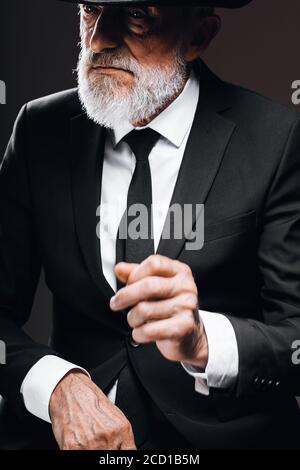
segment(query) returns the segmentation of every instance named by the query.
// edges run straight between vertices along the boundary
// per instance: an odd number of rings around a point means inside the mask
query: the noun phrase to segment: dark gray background
[[[0,79],[5,81],[7,86],[7,105],[0,105],[0,161],[3,156],[16,115],[19,109],[26,101],[64,89],[75,86],[75,76],[72,70],[76,67],[78,35],[77,7],[52,0],[15,0],[0,3]],[[299,27],[300,7],[300,0],[254,0],[251,4],[240,10],[219,12],[223,19],[223,29],[206,55],[206,61],[211,68],[223,78],[257,91],[289,106],[293,106],[291,102],[291,85],[294,80],[300,80],[300,31]],[[51,298],[42,278],[36,297],[31,318],[25,329],[38,341],[47,341],[51,314]]]

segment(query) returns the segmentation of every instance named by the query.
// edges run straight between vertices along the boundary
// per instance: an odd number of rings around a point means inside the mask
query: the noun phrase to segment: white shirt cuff
[[[22,383],[21,388],[21,392],[23,396],[25,407],[30,413],[43,420],[51,423],[49,412],[49,405],[51,396],[53,391],[62,378],[72,369],[80,369],[90,377],[90,376],[86,370],[78,366],[53,355],[47,355],[41,359],[30,369]]]
[[[195,390],[204,395],[209,395],[209,390],[211,387],[216,388],[230,388],[234,383],[238,376],[239,368],[239,359],[237,341],[233,326],[226,316],[220,314],[200,310],[199,314],[203,322],[208,342],[208,362],[205,372],[200,372],[198,368],[188,364],[182,364],[187,373],[195,378]]]

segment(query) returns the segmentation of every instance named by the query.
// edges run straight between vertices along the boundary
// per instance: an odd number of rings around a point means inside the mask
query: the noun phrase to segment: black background
[[[0,79],[5,81],[7,89],[7,105],[0,105],[0,161],[4,153],[17,112],[25,102],[64,89],[76,86],[76,77],[73,71],[77,63],[79,37],[77,7],[52,0],[10,0],[1,2],[0,11]],[[294,80],[300,80],[300,0],[255,0],[249,5],[241,10],[218,11],[223,20],[223,29],[206,54],[205,58],[208,65],[224,79],[257,91],[291,107],[295,107],[291,101],[291,85]],[[51,297],[42,278],[37,293],[31,318],[25,329],[37,340],[46,342],[51,318]]]

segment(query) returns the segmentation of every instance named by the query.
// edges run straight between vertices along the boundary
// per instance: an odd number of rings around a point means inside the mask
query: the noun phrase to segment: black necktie
[[[148,158],[152,149],[161,135],[148,128],[144,130],[130,132],[123,140],[128,143],[136,159],[136,167],[129,187],[127,199],[127,208],[122,218],[118,232],[116,246],[116,262],[124,261],[132,263],[140,263],[149,256],[154,253],[154,242],[152,232],[152,187],[150,166]],[[134,373],[130,364],[127,364],[122,370],[118,379],[118,383],[116,399],[116,404],[125,414],[132,425],[138,448],[146,438],[149,428],[147,411],[148,401],[145,397],[145,393],[142,387]],[[143,205],[146,215],[143,220],[145,227],[139,227],[139,231],[143,232],[144,238],[130,238],[130,224],[134,218],[127,213],[135,204]],[[123,286],[118,280],[118,289]],[[122,233],[126,235],[126,239],[122,239]]]
[[[129,187],[127,199],[127,208],[125,213],[122,218],[118,232],[116,248],[116,262],[125,261],[131,263],[140,263],[149,256],[154,253],[154,243],[152,231],[152,189],[151,174],[149,162],[149,157],[150,153],[160,136],[157,132],[149,128],[138,131],[134,130],[124,137],[123,141],[127,142],[136,158],[136,167]],[[133,223],[136,218],[142,221],[141,225]],[[132,231],[137,228],[136,232],[132,234]],[[140,207],[143,212],[138,212]],[[129,213],[131,209],[134,213]]]

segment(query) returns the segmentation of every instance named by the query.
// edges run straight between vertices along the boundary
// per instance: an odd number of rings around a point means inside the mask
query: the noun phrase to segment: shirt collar
[[[138,130],[150,128],[156,131],[162,136],[178,148],[182,145],[183,141],[191,127],[193,122],[199,97],[199,93],[200,89],[199,82],[193,70],[183,90],[177,98],[147,125],[143,127],[136,128]],[[129,122],[127,124],[111,131],[114,147],[130,132],[135,129]]]

